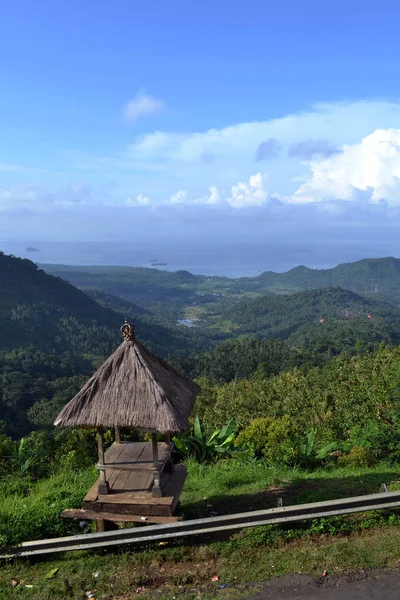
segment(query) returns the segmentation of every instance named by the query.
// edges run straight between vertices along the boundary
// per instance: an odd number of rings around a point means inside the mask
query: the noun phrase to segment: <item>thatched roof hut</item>
[[[100,367],[71,401],[65,406],[53,423],[58,426],[85,427],[113,427],[117,429],[125,427],[165,433],[182,431],[189,428],[188,418],[193,408],[197,394],[201,391],[199,387],[156,356],[135,339],[134,327],[126,322],[121,329],[125,339],[117,349]]]

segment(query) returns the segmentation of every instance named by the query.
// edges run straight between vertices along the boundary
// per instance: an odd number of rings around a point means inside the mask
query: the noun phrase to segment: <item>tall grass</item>
[[[0,546],[14,545],[22,541],[38,539],[48,537],[56,537],[79,532],[79,524],[69,519],[65,519],[60,516],[64,509],[80,507],[84,496],[96,479],[97,473],[92,469],[80,471],[65,470],[38,482],[34,482],[27,476],[11,476],[4,478],[0,481]]]

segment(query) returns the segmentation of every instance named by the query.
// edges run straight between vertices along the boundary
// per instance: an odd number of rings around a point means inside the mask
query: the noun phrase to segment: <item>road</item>
[[[261,593],[246,600],[400,600],[400,571],[371,570],[341,577],[336,576],[324,578],[318,581],[306,576],[299,575],[287,576],[268,581],[264,584]]]

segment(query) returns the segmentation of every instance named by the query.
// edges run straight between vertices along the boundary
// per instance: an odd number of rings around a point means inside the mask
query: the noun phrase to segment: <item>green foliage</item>
[[[8,473],[10,469],[10,460],[14,453],[14,443],[12,439],[4,433],[5,432],[0,431],[0,477],[3,475]]]
[[[342,288],[323,288],[284,296],[268,295],[250,300],[243,300],[231,306],[226,306],[223,311],[222,318],[230,320],[234,325],[236,334],[251,334],[262,337],[286,339],[297,346],[313,347],[315,339],[317,354],[325,356],[325,360],[338,354],[346,348],[353,349],[358,340],[364,341],[369,349],[381,341],[395,343],[400,343],[400,312],[389,304],[366,298]],[[368,315],[373,316],[369,320]]]
[[[376,463],[375,457],[369,452],[367,448],[360,446],[354,446],[349,453],[341,456],[338,461],[338,465],[361,467],[371,466]]]
[[[236,446],[251,449],[256,455],[264,457],[269,464],[282,465],[291,465],[298,464],[304,460],[304,448],[300,433],[292,421],[286,416],[281,417],[263,417],[253,420],[238,436],[236,440]]]
[[[90,470],[80,472],[65,470],[48,478],[36,483],[26,474],[10,477],[3,481],[0,490],[0,546],[14,545],[24,540],[31,540],[49,537],[57,537],[80,532],[79,524],[68,519],[63,519],[60,515],[64,509],[81,505],[82,499],[98,475],[92,468]]]
[[[97,440],[95,430],[75,429],[59,429],[55,435],[55,449],[54,458],[55,464],[61,467],[65,467],[75,469],[88,468],[94,465],[97,459]]]
[[[1,414],[4,419],[6,432],[14,438],[19,438],[25,435],[35,427],[47,428],[52,426],[55,417],[61,409],[79,390],[87,378],[91,375],[93,368],[91,361],[87,358],[74,356],[66,352],[56,355],[48,355],[32,347],[11,350],[10,352],[0,351],[0,406]]]
[[[233,452],[236,426],[236,422],[233,418],[224,426],[215,430],[210,436],[207,435],[203,424],[200,418],[196,415],[192,430],[174,437],[173,441],[179,456],[184,459],[194,457],[199,463],[203,463],[213,461],[219,456],[228,454]]]
[[[267,378],[278,373],[285,368],[290,361],[290,348],[284,341],[276,339],[260,340],[248,337],[243,339],[229,340],[216,345],[213,349],[205,353],[196,353],[175,362],[175,366],[186,373],[191,378],[207,378],[211,384],[216,384],[256,376],[260,378]]]

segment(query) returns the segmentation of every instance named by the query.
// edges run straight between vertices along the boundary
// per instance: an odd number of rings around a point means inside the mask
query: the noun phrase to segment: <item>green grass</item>
[[[121,597],[134,598],[138,587],[146,587],[140,597],[207,599],[217,595],[229,599],[250,596],[258,581],[283,574],[300,572],[318,576],[325,570],[336,573],[371,567],[396,567],[400,556],[400,519],[396,511],[377,511],[368,513],[278,526],[257,527],[226,534],[171,541],[167,544],[111,550],[105,554],[87,553],[71,553],[37,561],[20,559],[4,563],[0,569],[0,600],[21,596],[34,600],[67,599],[82,599],[86,591],[97,589],[97,599],[112,600]],[[188,461],[189,475],[181,498],[182,510],[187,518],[277,506],[277,497],[282,497],[285,505],[378,492],[381,483],[387,483],[390,489],[399,489],[398,468],[385,464],[370,468],[332,468],[308,472],[296,469],[271,469],[261,462],[229,459],[213,465],[201,465]],[[92,470],[76,474],[66,472],[33,485],[23,480],[9,482],[9,496],[3,488],[1,495],[1,532],[26,539],[49,535],[64,535],[71,532],[76,525],[58,516],[65,507],[77,507],[96,475]],[[18,587],[12,591],[10,584],[12,579],[23,580],[34,588]],[[59,568],[52,580],[45,577],[52,568]],[[220,575],[218,584],[212,583],[211,578],[216,574]],[[219,589],[222,583],[229,585],[226,589]]]
[[[22,541],[68,535],[79,532],[79,526],[75,521],[61,518],[61,512],[66,508],[80,507],[83,498],[96,479],[97,475],[94,469],[78,472],[66,470],[40,482],[32,482],[28,477],[20,476],[10,477],[0,480],[0,546],[17,544]]]
[[[188,518],[204,516],[208,509],[222,513],[246,511],[250,509],[261,509],[276,506],[278,497],[282,497],[284,505],[297,504],[327,500],[344,497],[374,493],[379,491],[381,483],[395,485],[400,478],[398,467],[383,463],[373,467],[341,467],[322,468],[311,472],[294,468],[269,468],[261,461],[250,461],[230,459],[211,465],[200,465],[193,461],[187,463],[189,475],[181,499],[183,512]]]

